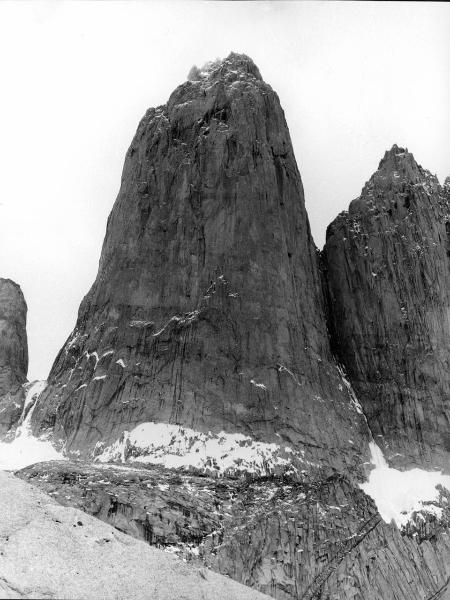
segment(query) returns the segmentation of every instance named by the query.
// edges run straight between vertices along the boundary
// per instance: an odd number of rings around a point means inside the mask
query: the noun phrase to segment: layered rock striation
[[[0,435],[4,434],[13,427],[21,416],[24,400],[24,391],[22,387],[26,380],[28,365],[28,353],[26,327],[27,306],[22,292],[19,286],[11,280],[0,278]]]
[[[348,212],[340,214],[328,228],[324,256],[330,305],[329,316],[333,350],[347,371],[375,438],[390,462],[403,468],[416,464],[444,468],[448,473],[450,405],[450,236],[449,187],[447,182],[442,187],[435,176],[417,164],[412,154],[402,147],[394,146],[382,159],[377,170],[364,187],[360,197],[351,203]]]
[[[201,436],[213,436],[216,441],[235,435],[237,463],[248,453],[262,456],[254,441],[266,444],[262,452],[266,472],[293,464],[295,472],[345,467],[361,475],[361,455],[367,455],[368,431],[360,408],[332,358],[325,319],[325,303],[316,250],[310,232],[301,181],[283,111],[276,93],[263,81],[255,64],[244,55],[231,54],[227,59],[206,65],[172,93],[167,104],[147,111],[127,152],[119,195],[109,217],[97,278],[80,306],[77,324],[51,369],[49,384],[33,414],[35,433],[51,427],[68,449],[86,456],[101,452],[112,458],[111,444],[125,459],[164,452],[165,442],[149,450],[138,443],[140,425],[151,427],[160,423],[180,428],[174,440],[189,434],[188,452]],[[219,456],[205,456],[206,463],[213,468]]]

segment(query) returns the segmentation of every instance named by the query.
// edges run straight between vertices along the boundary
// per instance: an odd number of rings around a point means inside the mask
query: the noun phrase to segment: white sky
[[[59,349],[74,326],[79,304],[95,278],[106,221],[119,187],[124,155],[145,109],[164,103],[173,89],[185,80],[191,65],[227,55],[231,50],[248,54],[256,62],[265,80],[278,92],[286,115],[306,193],[306,203],[316,244],[322,247],[327,224],[357,196],[383,154],[394,143],[407,146],[419,162],[442,179],[450,172],[450,5],[444,3],[318,2],[53,2],[0,2],[0,185],[0,276],[12,278],[21,285],[27,299],[30,360],[29,379],[45,378]]]

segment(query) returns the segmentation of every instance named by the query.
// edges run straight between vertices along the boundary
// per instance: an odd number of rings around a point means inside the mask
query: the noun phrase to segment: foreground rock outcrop
[[[346,369],[378,444],[383,448],[389,462],[408,468],[413,464],[440,467],[449,472],[450,372],[450,197],[448,185],[440,186],[437,178],[417,164],[412,154],[405,149],[395,146],[383,157],[378,169],[363,188],[361,196],[351,203],[348,211],[338,216],[328,229],[324,256],[330,303],[330,327],[334,351]]]
[[[74,508],[62,507],[46,495],[10,474],[0,472],[0,503],[2,508],[0,518],[0,597],[5,598],[21,598],[108,599],[127,598],[137,600],[172,600],[176,598],[190,600],[202,598],[206,600],[265,600],[266,596],[208,570],[188,565],[177,558],[134,539]]]
[[[16,424],[22,413],[25,394],[22,386],[26,381],[28,365],[28,353],[26,327],[27,306],[22,292],[19,286],[11,280],[0,278],[0,437]]]
[[[289,469],[299,473],[322,467],[330,472],[343,467],[362,476],[361,464],[367,455],[368,429],[360,410],[331,355],[324,313],[324,300],[316,250],[310,232],[301,183],[286,122],[276,93],[265,83],[253,62],[244,55],[231,54],[227,59],[208,65],[175,90],[166,105],[146,111],[127,154],[120,192],[110,216],[96,280],[81,305],[76,326],[52,367],[47,388],[33,413],[34,433],[52,429],[56,438],[65,441],[67,450],[87,457],[104,452],[108,458],[118,453],[124,459],[165,454],[166,441],[151,449],[138,439],[137,425],[163,423],[184,429],[165,429],[164,438],[182,440],[188,454],[197,440],[212,435],[213,446],[221,446],[222,434],[241,436],[225,442],[238,448],[229,470],[242,465],[243,455],[249,456],[244,470],[252,470],[252,463],[264,463],[263,473]],[[219,456],[206,453],[204,466],[210,470],[229,449],[218,448]]]

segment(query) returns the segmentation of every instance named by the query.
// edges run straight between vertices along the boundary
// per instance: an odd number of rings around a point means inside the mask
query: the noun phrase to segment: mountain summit
[[[207,80],[212,81],[219,78],[228,81],[234,80],[238,77],[242,78],[250,75],[262,81],[262,78],[258,68],[250,57],[244,54],[239,54],[232,51],[227,58],[222,60],[218,59],[208,62],[200,69],[195,66],[192,68],[188,76],[188,80],[197,81]]]
[[[367,453],[368,429],[332,357],[325,320],[325,305],[317,255],[305,210],[303,190],[285,118],[276,93],[263,80],[249,57],[232,53],[228,58],[208,64],[195,79],[181,84],[171,95],[167,104],[147,111],[127,152],[119,195],[109,218],[97,279],[81,304],[76,326],[56,360],[49,377],[49,385],[34,412],[35,431],[51,427],[72,451],[112,458],[146,456],[168,464],[172,453],[185,456],[176,463],[222,471],[216,454],[228,454],[227,468],[263,473],[289,469],[297,474],[318,467],[332,471],[342,464],[361,465],[360,452]],[[197,453],[199,442],[207,452]]]

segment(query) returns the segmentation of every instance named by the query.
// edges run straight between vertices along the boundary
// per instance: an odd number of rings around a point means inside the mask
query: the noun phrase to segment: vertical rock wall
[[[450,408],[450,222],[448,185],[440,186],[436,177],[416,163],[412,154],[405,149],[394,146],[383,158],[378,169],[364,187],[360,197],[352,202],[348,212],[340,214],[329,227],[324,251],[330,306],[330,327],[335,353],[346,368],[376,439],[392,463],[402,466],[417,464],[448,467]]]
[[[366,447],[367,433],[363,417],[336,369],[329,347],[317,253],[310,232],[301,183],[285,118],[276,93],[265,83],[253,62],[244,55],[231,54],[227,59],[208,65],[175,90],[166,105],[146,111],[126,157],[119,195],[109,218],[97,278],[81,305],[76,327],[53,365],[47,389],[34,413],[35,431],[51,427],[72,449],[90,453],[98,442],[110,445],[125,431],[145,422],[172,423],[202,432],[238,432],[253,439],[290,446],[302,457],[304,469],[323,463],[333,469],[347,463],[355,467],[361,463],[360,448]]]

